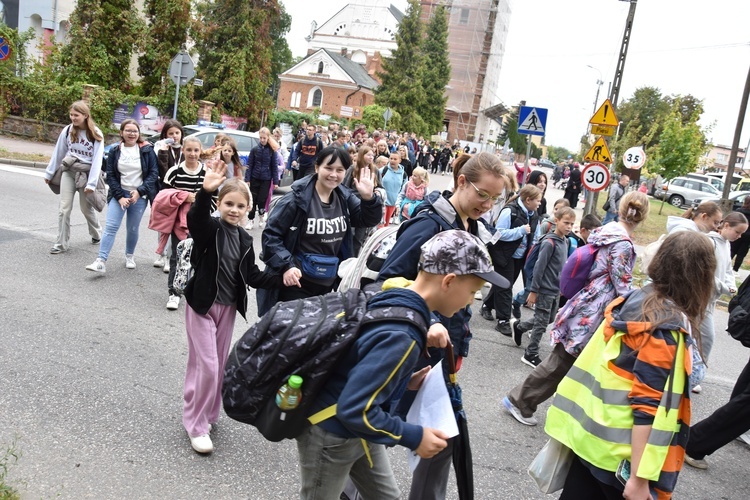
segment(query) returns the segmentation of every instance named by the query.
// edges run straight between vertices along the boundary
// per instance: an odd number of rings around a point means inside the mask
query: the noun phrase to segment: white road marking
[[[44,170],[35,168],[28,168],[13,166],[12,165],[0,164],[0,171],[4,171],[13,173],[17,173],[44,178],[45,172]]]

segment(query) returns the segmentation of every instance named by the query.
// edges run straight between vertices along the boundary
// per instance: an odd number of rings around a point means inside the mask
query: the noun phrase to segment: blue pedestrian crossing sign
[[[521,106],[519,111],[518,126],[517,132],[521,134],[545,136],[545,131],[547,115],[548,110],[544,108]]]

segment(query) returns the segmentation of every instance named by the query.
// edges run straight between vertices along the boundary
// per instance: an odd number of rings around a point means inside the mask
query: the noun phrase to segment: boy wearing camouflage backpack
[[[310,427],[297,438],[301,480],[300,499],[325,499],[338,498],[349,475],[359,491],[375,494],[380,498],[399,498],[400,494],[385,449],[386,445],[401,445],[413,450],[422,458],[430,458],[446,447],[446,436],[442,431],[408,423],[388,413],[388,404],[398,397],[405,387],[417,389],[430,367],[413,374],[413,369],[427,347],[446,347],[449,340],[445,329],[432,329],[426,335],[413,324],[395,320],[379,322],[364,326],[357,340],[341,360],[311,409],[312,414],[336,404],[335,416]],[[368,309],[393,306],[410,308],[429,325],[432,310],[449,317],[470,304],[485,281],[501,286],[508,286],[508,281],[493,271],[490,256],[480,239],[462,230],[448,230],[438,234],[421,246],[420,271],[415,281],[405,288],[389,288],[386,281],[385,291],[368,301]]]

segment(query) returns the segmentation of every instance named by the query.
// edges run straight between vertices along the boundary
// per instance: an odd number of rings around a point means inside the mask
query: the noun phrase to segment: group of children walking
[[[668,223],[669,233],[648,270],[654,282],[640,294],[630,294],[635,258],[632,232],[648,217],[649,201],[641,192],[626,193],[619,201],[618,220],[599,228],[595,216],[581,221],[581,237],[571,234],[576,214],[562,199],[544,221],[538,213],[545,187],[528,183],[486,225],[481,219],[511,188],[513,181],[495,156],[484,153],[460,157],[454,164],[454,190],[448,194],[427,193],[427,173],[417,169],[407,181],[396,158],[380,176],[398,180],[394,205],[411,218],[399,230],[396,245],[383,265],[377,283],[384,291],[367,307],[407,304],[428,323],[435,317],[439,322],[425,334],[402,322],[365,327],[346,364],[333,376],[326,389],[344,412],[298,437],[302,498],[338,498],[349,476],[362,493],[395,498],[399,496],[384,446],[398,444],[413,450],[423,459],[414,472],[410,498],[444,498],[454,440],[438,430],[404,423],[401,417],[411,402],[407,389],[416,390],[432,364],[445,357],[449,341],[460,360],[469,354],[471,302],[486,280],[493,286],[482,306],[482,316],[497,322],[495,329],[520,345],[525,332],[532,335],[521,360],[535,370],[502,400],[502,404],[521,424],[536,425],[535,410],[569,377],[574,364],[584,371],[593,369],[584,353],[589,342],[598,349],[617,337],[616,349],[636,355],[648,365],[660,356],[673,361],[694,348],[708,358],[713,338],[711,314],[718,294],[735,291],[728,246],[748,229],[748,219],[736,212],[725,217],[709,202]],[[204,152],[198,139],[183,138],[180,122],[167,122],[155,151],[141,141],[137,123],[125,120],[121,127],[122,142],[108,159],[109,207],[104,232],[90,221],[91,242],[102,244],[96,262],[86,268],[102,274],[123,215],[127,214],[126,268],[133,269],[138,224],[149,199],[153,212],[171,221],[160,226],[160,250],[170,243],[169,263],[155,262],[168,272],[169,310],[178,309],[180,296],[173,287],[178,242],[191,235],[194,273],[185,290],[188,357],[184,388],[183,423],[193,449],[201,454],[214,451],[210,434],[220,415],[222,379],[237,311],[245,318],[249,287],[264,289],[301,288],[309,277],[292,256],[291,264],[262,271],[256,265],[252,238],[241,225],[247,212],[264,203],[254,203],[233,143],[217,141],[215,157],[201,161]],[[573,450],[578,460],[565,486],[564,498],[606,488],[671,493],[677,475],[661,478],[660,472],[672,474],[684,451],[685,439],[671,443],[681,449],[665,458],[642,450],[649,438],[647,432],[628,448],[632,477],[622,488],[608,481],[611,460],[592,459],[590,442],[596,431],[576,432],[563,401],[556,398],[549,431]],[[50,253],[67,251],[72,195],[92,190],[101,170],[100,135],[85,105],[76,102],[71,109],[71,126],[64,131],[44,179],[50,184],[68,152],[83,166],[63,171],[70,184],[60,205],[60,235]],[[303,187],[322,210],[334,210],[338,196],[353,214],[354,225],[370,225],[381,211],[383,202],[375,194],[377,176],[365,165],[353,180],[356,194],[340,186],[352,158],[344,151],[326,147],[315,165],[316,173]],[[594,250],[585,285],[557,311],[560,299],[560,277],[571,249],[588,243]],[[657,419],[658,396],[651,411],[640,405],[620,424],[645,427]],[[714,279],[710,284],[693,280],[689,292],[684,289],[685,269],[697,261]],[[536,260],[521,292],[514,299],[511,289],[536,245]],[[675,392],[689,402],[689,368],[679,362]],[[539,343],[550,322],[555,347],[546,361],[539,358]],[[267,151],[269,131],[253,157],[262,164],[279,164],[272,151]],[[680,422],[666,422],[676,435],[689,420],[689,403],[681,411]],[[694,246],[677,233],[684,230],[709,234]],[[299,191],[286,195],[290,218],[296,217]],[[279,231],[279,252],[263,258],[272,263],[282,263],[284,235]],[[533,320],[520,321],[520,303],[535,307]],[[268,178],[254,166],[249,179],[276,183],[273,170]],[[649,369],[657,391],[663,381],[658,369]],[[592,396],[576,391],[567,395],[590,404]],[[629,330],[633,321],[650,323],[650,329]],[[646,463],[658,473],[642,474],[639,465]],[[282,208],[267,224],[285,220]],[[620,375],[634,369],[628,364],[619,366]],[[258,197],[270,187],[260,182]],[[429,360],[418,354],[431,347]],[[632,390],[642,390],[631,376]],[[329,453],[334,442],[341,453]],[[395,415],[383,410],[392,404]]]

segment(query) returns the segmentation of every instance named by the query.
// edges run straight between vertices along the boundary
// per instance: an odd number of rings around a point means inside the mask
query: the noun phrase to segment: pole
[[[522,181],[519,187],[522,187],[528,177],[530,168],[529,167],[529,160],[531,149],[531,138],[529,135],[527,138],[527,148],[524,166],[524,171]]]
[[[179,69],[179,73],[176,84],[175,103],[174,102],[173,118],[175,121],[177,117],[178,103],[180,88],[182,81],[183,64],[184,64],[183,58],[180,52]]]
[[[621,83],[632,30],[637,3],[637,0],[630,0],[629,11],[621,44],[617,67],[614,79],[611,85],[609,99],[614,109],[616,110],[618,102]],[[598,198],[599,192],[595,192],[590,204],[587,201],[584,213],[596,213],[596,206],[598,203]],[[616,167],[616,160],[613,156],[613,161],[610,167],[610,173],[613,173]],[[609,141],[605,138],[605,142],[609,145]]]
[[[727,212],[732,210],[732,204],[728,199],[731,188],[731,181],[734,171],[734,166],[736,162],[740,139],[750,94],[750,67],[749,69],[741,101],[733,142],[727,169],[727,174],[721,201],[722,208]]]

